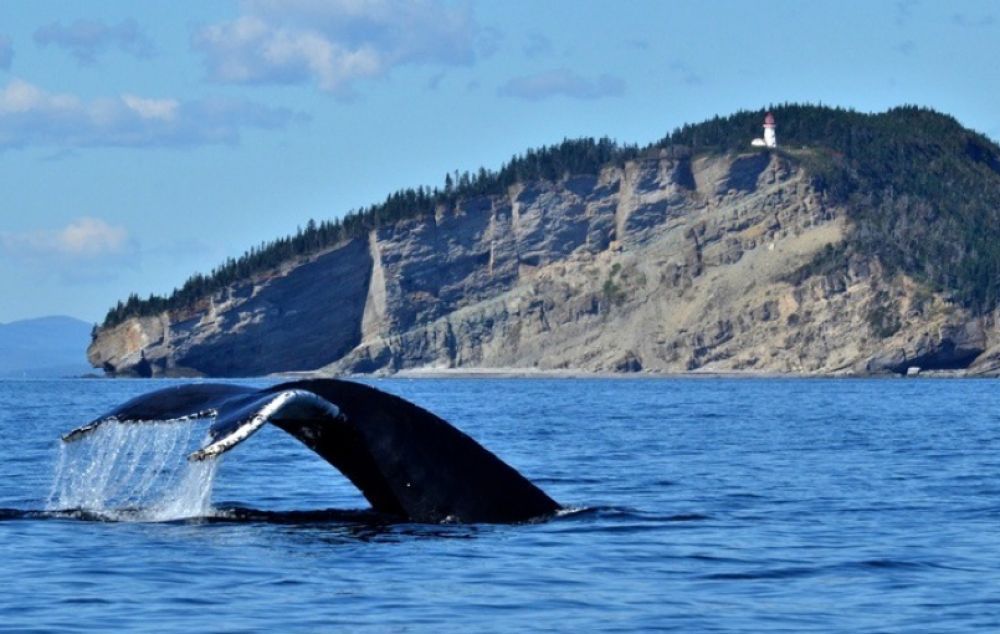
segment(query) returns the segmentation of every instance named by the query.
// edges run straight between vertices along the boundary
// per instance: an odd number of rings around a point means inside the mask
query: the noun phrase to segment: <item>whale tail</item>
[[[62,437],[65,442],[74,442],[107,423],[169,422],[214,417],[207,444],[189,456],[194,461],[220,455],[249,438],[267,422],[288,432],[344,474],[361,492],[376,511],[422,522],[518,522],[554,513],[561,507],[530,481],[470,437],[437,416],[405,400],[359,383],[327,379],[319,379],[280,384],[260,390],[247,387],[221,384],[195,384],[171,387],[138,397]]]

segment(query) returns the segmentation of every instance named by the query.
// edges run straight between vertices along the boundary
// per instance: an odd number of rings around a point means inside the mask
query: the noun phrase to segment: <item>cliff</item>
[[[401,220],[231,284],[184,307],[126,319],[99,329],[87,353],[90,362],[112,374],[242,376],[292,371],[319,371],[330,374],[388,372],[411,368],[527,368],[630,372],[745,371],[838,374],[957,368],[994,373],[1000,366],[1000,336],[992,310],[973,310],[945,288],[854,247],[861,222],[849,198],[833,196],[817,175],[815,150],[804,149],[775,152],[700,152],[654,149],[636,158],[603,167],[597,173],[513,183],[501,193],[464,197],[429,214]]]

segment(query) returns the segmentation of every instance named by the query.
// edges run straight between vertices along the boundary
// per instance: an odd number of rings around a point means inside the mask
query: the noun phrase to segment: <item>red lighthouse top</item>
[[[766,126],[775,127],[775,120],[771,112],[767,112],[765,117],[764,124]]]

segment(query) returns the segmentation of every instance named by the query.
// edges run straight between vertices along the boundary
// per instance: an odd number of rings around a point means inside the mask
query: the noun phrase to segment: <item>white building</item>
[[[764,128],[764,138],[765,146],[771,148],[775,148],[777,144],[776,141],[776,127],[774,118],[772,113],[768,112],[765,117],[763,128]]]
[[[757,138],[752,141],[752,146],[757,147],[761,147],[776,148],[777,144],[776,139],[776,127],[775,120],[771,112],[768,112],[765,117],[763,128],[764,132],[763,139]]]

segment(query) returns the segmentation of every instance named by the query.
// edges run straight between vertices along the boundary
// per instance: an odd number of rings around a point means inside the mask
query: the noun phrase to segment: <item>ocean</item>
[[[367,503],[340,474],[287,434],[268,426],[206,470],[167,477],[170,464],[205,433],[200,423],[129,430],[105,438],[86,455],[60,447],[59,436],[131,397],[171,383],[139,380],[5,380],[0,388],[0,631],[36,632],[157,631],[428,631],[943,632],[1000,630],[1000,402],[997,380],[450,378],[366,381],[436,412],[495,452],[569,509],[541,522],[513,525],[432,525],[372,522],[359,512]]]

